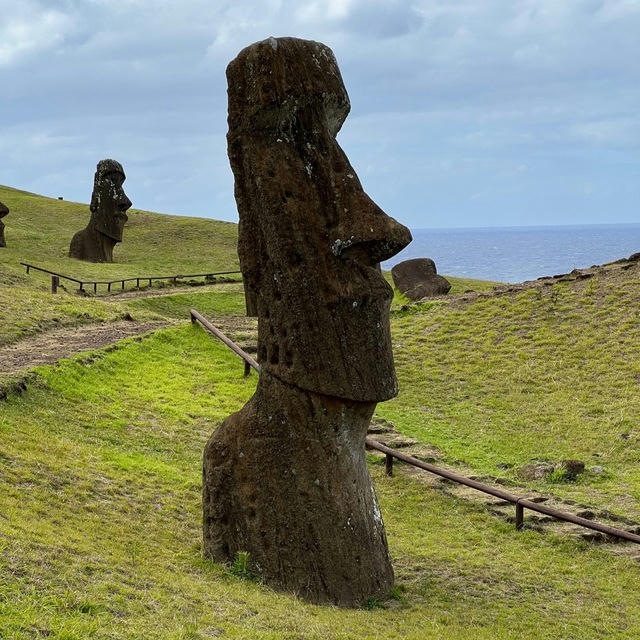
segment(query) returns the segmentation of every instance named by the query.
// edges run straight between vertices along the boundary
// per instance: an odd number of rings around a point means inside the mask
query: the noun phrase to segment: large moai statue
[[[9,214],[9,210],[7,206],[0,202],[0,247],[6,247],[6,242],[4,234],[5,226],[1,219]]]
[[[217,561],[231,561],[239,551],[249,552],[250,569],[275,588],[291,591],[311,601],[353,606],[388,595],[394,580],[384,527],[365,457],[365,437],[376,403],[397,395],[389,323],[392,290],[380,273],[379,262],[393,256],[411,241],[409,230],[385,214],[363,191],[360,181],[335,138],[351,107],[333,52],[323,44],[291,38],[271,38],[245,48],[227,67],[229,110],[228,154],[235,179],[235,194],[240,218],[238,250],[245,286],[253,297],[258,317],[258,358],[262,367],[256,392],[242,409],[225,420],[206,443],[203,465],[204,553]]]
[[[116,161],[109,158],[98,162],[94,178],[94,184],[90,206],[91,216],[87,227],[75,234],[72,239],[70,246],[69,256],[75,258],[92,262],[113,262],[113,249],[116,244],[122,241],[124,226],[128,219],[126,211],[133,205],[122,188],[126,178],[122,165]]]

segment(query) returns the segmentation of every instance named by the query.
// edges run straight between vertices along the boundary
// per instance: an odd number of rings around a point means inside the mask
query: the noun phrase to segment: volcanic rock
[[[404,261],[397,264],[392,268],[392,278],[397,289],[412,300],[419,300],[425,297],[430,297],[438,295],[446,295],[451,288],[450,282],[443,277],[437,274],[435,263],[431,258],[417,258]]]
[[[239,219],[238,253],[247,295],[247,311],[258,315],[258,360],[262,363],[256,393],[240,411],[231,416],[212,434],[205,448],[203,466],[204,554],[218,561],[231,562],[239,551],[249,552],[249,569],[272,587],[293,592],[311,601],[353,606],[388,595],[394,579],[383,522],[365,458],[365,437],[376,403],[397,395],[389,325],[389,310],[393,292],[380,273],[379,262],[390,258],[411,241],[410,231],[385,214],[367,195],[336,138],[351,106],[333,52],[323,44],[292,38],[270,38],[245,48],[227,67],[229,110],[228,152],[234,176]]]
[[[123,184],[126,178],[122,165],[117,161],[109,159],[99,161],[94,177],[94,186],[90,206],[91,216],[87,227],[74,235],[70,245],[69,256],[75,258],[92,262],[113,262],[113,249],[116,244],[122,241],[124,225],[128,219],[126,212],[132,205],[123,189]]]
[[[6,242],[4,234],[5,226],[1,219],[9,214],[9,210],[7,206],[0,202],[0,247],[6,247]]]

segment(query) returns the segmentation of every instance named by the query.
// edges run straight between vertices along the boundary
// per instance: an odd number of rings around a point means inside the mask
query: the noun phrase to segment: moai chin
[[[0,202],[0,247],[6,247],[6,242],[4,234],[5,226],[1,219],[9,214],[9,210],[7,206]]]
[[[353,606],[388,595],[394,580],[383,523],[365,457],[365,437],[376,403],[397,395],[389,325],[392,290],[380,273],[379,262],[393,256],[411,241],[409,230],[385,214],[367,195],[335,137],[350,110],[349,100],[333,52],[323,44],[291,38],[271,38],[245,48],[227,67],[229,110],[228,154],[235,179],[235,195],[240,216],[238,250],[245,287],[258,318],[258,358],[262,367],[255,395],[212,434],[205,448],[203,466],[204,553],[217,561],[231,561],[239,551],[249,551],[250,569],[275,588],[291,591],[311,601]]]
[[[92,262],[113,262],[113,249],[116,244],[122,241],[124,226],[128,219],[126,211],[133,205],[122,188],[126,178],[122,165],[116,161],[109,158],[98,162],[94,178],[94,184],[90,206],[91,216],[87,227],[74,235],[70,245],[69,256],[75,258]]]

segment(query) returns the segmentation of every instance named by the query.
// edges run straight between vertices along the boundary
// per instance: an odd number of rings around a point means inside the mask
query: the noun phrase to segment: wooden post
[[[524,525],[524,509],[522,505],[516,502],[516,509],[515,524],[516,530],[521,530]]]
[[[390,454],[385,454],[385,469],[386,475],[391,476],[393,475],[393,456]]]
[[[57,292],[59,282],[59,280],[58,276],[54,275],[52,275],[51,280],[51,290],[52,294],[58,293]]]
[[[95,282],[93,283],[94,293],[97,293],[97,282]]]
[[[250,364],[246,361],[244,361],[244,377],[246,377],[250,375],[251,368]]]

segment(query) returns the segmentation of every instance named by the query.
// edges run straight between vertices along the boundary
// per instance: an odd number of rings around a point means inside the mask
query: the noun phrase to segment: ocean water
[[[611,225],[559,226],[437,229],[412,229],[413,241],[407,248],[381,266],[389,270],[394,264],[411,258],[428,257],[435,261],[438,274],[514,283],[567,272],[575,268],[583,268],[623,258],[640,251],[640,224],[617,224]]]

